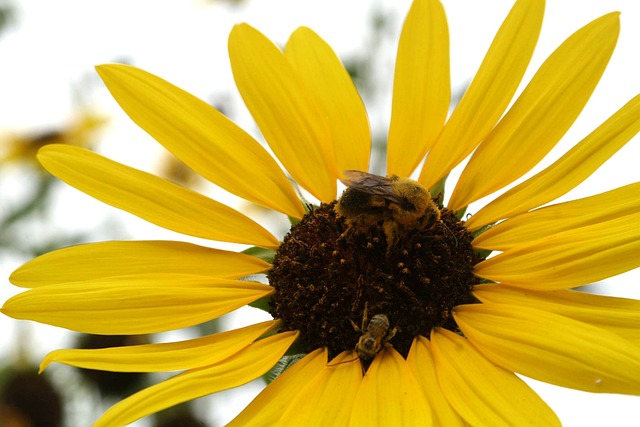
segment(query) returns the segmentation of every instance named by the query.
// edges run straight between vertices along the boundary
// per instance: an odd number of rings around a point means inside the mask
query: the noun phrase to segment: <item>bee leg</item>
[[[392,330],[388,332],[387,336],[385,337],[385,341],[388,341],[392,339],[399,330],[399,329],[397,326],[392,329]]]
[[[363,331],[354,321],[349,318],[348,319],[349,321],[353,327],[356,332],[360,333],[364,332]]]
[[[350,219],[346,219],[346,228],[337,239],[338,241],[351,238],[356,232],[364,227],[365,222],[357,219],[353,219],[349,218]]]
[[[368,301],[365,301],[365,304],[363,312],[363,317],[361,331],[364,331],[367,325],[368,321]]]
[[[440,220],[440,216],[439,212],[435,211],[428,215],[426,215],[423,219],[424,223],[421,228],[427,230],[431,228]]]
[[[358,357],[344,361],[331,364],[327,364],[326,366],[337,366],[343,364],[354,362],[354,361],[359,360],[359,355]]]
[[[356,332],[360,333],[364,333],[368,320],[368,313],[367,315],[368,309],[368,302],[365,302],[365,308],[364,306],[362,325],[360,328],[353,320],[352,321],[349,317],[348,319],[351,324]]]
[[[365,287],[363,275],[361,273],[356,280],[357,291],[351,307],[351,312],[355,312],[357,309],[362,298],[363,288]]]
[[[349,224],[348,224],[346,228],[340,235],[337,240],[338,241],[340,241],[348,238],[353,232],[353,225]]]
[[[383,228],[386,238],[387,245],[386,256],[389,256],[392,250],[399,241],[398,232],[398,225],[391,221],[385,221],[383,224]]]

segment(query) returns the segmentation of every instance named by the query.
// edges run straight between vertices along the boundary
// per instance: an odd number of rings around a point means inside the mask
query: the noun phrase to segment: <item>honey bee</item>
[[[364,303],[364,312],[362,318],[362,327],[359,327],[353,320],[348,319],[355,331],[362,334],[358,340],[355,350],[358,355],[355,359],[351,359],[340,362],[329,364],[326,366],[335,366],[353,362],[359,359],[366,362],[375,357],[389,341],[395,336],[398,331],[398,326],[389,331],[389,319],[386,314],[377,314],[370,319],[367,323],[368,303]],[[363,366],[363,373],[366,371]]]
[[[366,307],[363,321],[362,328],[358,327],[351,319],[349,319],[355,330],[362,333],[356,346],[356,351],[360,359],[366,360],[371,359],[381,350],[383,345],[393,337],[397,331],[397,327],[389,331],[390,324],[388,317],[384,314],[377,314],[373,316],[366,326],[366,331],[364,330],[367,320]]]
[[[348,319],[351,324],[356,331],[362,334],[359,339],[355,347],[358,357],[349,360],[327,365],[328,366],[335,366],[347,363],[353,362],[359,359],[366,361],[374,358],[388,342],[394,337],[398,330],[396,326],[389,332],[390,323],[386,314],[376,314],[368,322],[368,303],[365,303],[362,324],[360,328],[353,320]]]
[[[387,252],[395,246],[401,235],[412,229],[427,230],[434,226],[441,216],[440,210],[432,199],[428,190],[418,182],[408,178],[401,178],[397,176],[384,177],[356,170],[346,170],[344,173],[345,179],[340,180],[348,187],[343,193],[333,209],[339,217],[344,217],[347,224],[347,229],[343,235],[356,231],[364,230],[369,226],[382,221],[382,227],[386,237],[387,245]]]

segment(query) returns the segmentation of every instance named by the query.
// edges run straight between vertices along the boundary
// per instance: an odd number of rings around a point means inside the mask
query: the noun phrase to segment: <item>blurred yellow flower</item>
[[[471,85],[447,120],[450,98],[448,28],[442,5],[436,0],[414,0],[402,30],[397,56],[387,157],[388,178],[370,176],[361,182],[352,178],[368,168],[371,138],[365,108],[348,74],[330,47],[308,27],[295,30],[283,51],[247,24],[236,25],[229,38],[230,62],[239,91],[274,154],[294,180],[321,203],[315,207],[302,203],[284,172],[258,142],[209,105],[150,73],[127,65],[101,65],[97,70],[119,105],[140,126],[199,175],[247,200],[290,216],[296,224],[282,241],[244,215],[193,191],[74,146],[48,145],[37,156],[49,172],[91,196],[173,231],[206,239],[254,245],[265,250],[235,253],[180,242],[158,241],[102,242],[66,248],[36,258],[12,273],[11,282],[30,289],[6,301],[3,314],[94,334],[146,334],[196,325],[263,298],[275,320],[186,341],[96,350],[56,350],[44,358],[42,370],[53,361],[90,369],[148,372],[185,371],[113,405],[95,426],[120,426],[170,406],[246,383],[270,370],[287,351],[301,358],[268,386],[230,425],[472,426],[561,425],[555,413],[515,373],[549,383],[590,392],[640,394],[640,301],[579,293],[570,289],[636,268],[640,262],[640,204],[638,183],[586,198],[536,209],[573,189],[640,130],[640,97],[635,97],[548,168],[506,192],[464,221],[459,220],[470,203],[499,190],[525,174],[551,150],[579,115],[604,71],[619,34],[618,12],[604,15],[575,32],[550,55],[507,111],[535,49],[545,8],[543,0],[518,0],[500,28]],[[449,171],[472,154],[445,207],[441,191]],[[355,213],[335,208],[338,178],[347,182]],[[268,284],[238,279],[267,272]],[[418,206],[432,206],[425,188],[435,197],[428,222]],[[416,182],[404,181],[428,156]],[[397,182],[406,183],[416,193],[398,193]],[[501,252],[484,260],[489,251]]]
[[[8,134],[0,136],[0,144],[2,148],[0,160],[3,164],[19,161],[24,162],[35,162],[37,152],[42,147],[49,144],[66,144],[86,147],[90,148],[95,139],[97,131],[106,125],[108,121],[106,117],[87,110],[81,110],[78,114],[72,121],[62,128],[39,133],[29,134]]]

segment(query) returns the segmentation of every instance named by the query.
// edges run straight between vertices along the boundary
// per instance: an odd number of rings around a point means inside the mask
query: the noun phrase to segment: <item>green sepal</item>
[[[272,264],[276,253],[274,249],[265,248],[256,246],[253,246],[241,252],[242,254],[250,255]]]
[[[455,212],[455,216],[459,219],[457,220],[462,220],[462,219],[466,212],[468,208],[468,206],[466,206],[461,209]]]
[[[478,236],[489,229],[493,227],[495,224],[489,224],[487,225],[482,227],[476,230],[471,233],[474,238]],[[486,259],[493,251],[488,249],[475,249],[476,255],[477,253],[482,259]]]
[[[249,306],[262,310],[269,313],[270,307],[271,296],[265,296],[248,304]]]
[[[482,259],[486,259],[493,251],[492,250],[478,249],[474,249],[475,253]]]
[[[302,359],[307,354],[301,353],[291,355],[285,355],[276,363],[277,364],[262,376],[267,385],[269,384],[290,367],[298,361]]]
[[[298,354],[306,354],[304,347],[303,342],[298,338],[288,349],[285,354],[287,356],[292,356]]]
[[[429,190],[430,195],[437,203],[441,207],[443,207],[443,202],[445,195],[445,187],[446,181],[448,177],[448,174],[441,179],[432,187]]]
[[[318,206],[315,205],[311,203],[305,201],[303,204],[305,209],[305,215],[316,209]],[[291,226],[292,227],[296,226],[300,221],[300,219],[289,216],[288,218]]]
[[[489,224],[482,227],[471,232],[471,235],[475,238],[479,236],[481,234],[492,228],[496,224]]]
[[[269,371],[262,376],[267,385],[270,383],[290,367],[305,356],[306,356],[306,352],[303,350],[303,346],[299,338],[289,348],[284,355],[280,359]],[[281,332],[274,330],[260,338],[263,338],[275,333]]]

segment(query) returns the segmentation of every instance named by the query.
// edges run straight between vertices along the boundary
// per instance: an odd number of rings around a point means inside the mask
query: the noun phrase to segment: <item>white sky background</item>
[[[384,86],[383,96],[364,100],[370,103],[372,127],[379,132],[387,129],[390,106],[389,98],[396,41],[410,1],[341,1],[248,0],[236,8],[228,7],[224,2],[207,4],[204,0],[141,1],[16,0],[16,24],[0,36],[0,131],[33,129],[59,125],[68,121],[78,104],[71,91],[74,86],[91,87],[90,100],[112,117],[112,124],[97,150],[126,164],[153,171],[162,157],[157,144],[126,117],[99,83],[80,84],[93,79],[92,65],[123,59],[162,77],[207,101],[224,100],[230,108],[229,115],[251,133],[257,134],[234,86],[227,56],[227,36],[234,23],[247,21],[282,46],[296,26],[308,25],[326,39],[343,58],[361,58],[370,48],[370,9],[383,10],[390,21],[381,53],[374,61],[379,84]],[[607,12],[621,10],[622,28],[617,49],[602,80],[580,118],[551,155],[554,160],[640,91],[640,3],[635,0],[548,0],[543,31],[525,82],[551,51],[579,27]],[[463,87],[474,74],[492,38],[512,4],[511,0],[443,0],[450,24],[452,59],[452,80],[454,89]],[[533,386],[556,411],[566,426],[640,426],[640,398],[597,395],[565,390],[532,382]],[[101,204],[74,190],[61,190],[54,211],[54,222],[46,226],[71,231],[89,231],[109,221],[122,221],[124,234],[137,239],[185,239]],[[640,180],[640,139],[636,138],[587,181],[563,200],[594,194]],[[34,356],[36,360],[52,349],[69,345],[68,335],[55,328],[38,327],[33,330]],[[635,271],[608,280],[598,291],[640,299],[639,272]],[[21,192],[21,174],[5,170],[0,176],[0,202],[14,198]],[[216,398],[217,403],[236,408],[212,415],[218,423],[228,421],[251,396],[233,390],[228,398]],[[6,282],[7,274],[25,260],[16,255],[0,261],[0,300],[18,292]],[[17,335],[16,322],[1,319],[0,356],[10,355]],[[471,205],[471,213],[480,205]]]

